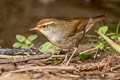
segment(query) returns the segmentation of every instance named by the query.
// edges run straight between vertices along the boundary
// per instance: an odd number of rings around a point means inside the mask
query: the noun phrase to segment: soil
[[[29,57],[27,56],[21,57],[23,56],[17,56],[16,58],[16,62],[14,62],[13,57],[14,56],[10,56],[6,55],[7,57],[2,58],[4,59],[0,59],[1,60],[0,65],[0,80],[49,80],[47,79],[52,80],[94,80],[92,79],[99,80],[119,80],[120,78],[120,60],[120,56],[113,50],[109,50],[111,51],[103,51],[98,53],[100,54],[93,54],[89,59],[85,60],[80,60],[76,57],[75,56],[73,57],[68,65],[66,65],[65,58],[65,54],[55,55],[54,56],[51,60],[49,54],[45,54],[33,55]]]

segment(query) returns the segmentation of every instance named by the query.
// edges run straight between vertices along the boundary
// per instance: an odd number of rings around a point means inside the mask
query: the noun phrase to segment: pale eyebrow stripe
[[[55,22],[49,22],[42,25],[48,25],[53,23],[57,23]]]

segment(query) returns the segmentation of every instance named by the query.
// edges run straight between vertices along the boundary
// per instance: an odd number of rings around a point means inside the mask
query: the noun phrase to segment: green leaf
[[[20,42],[24,42],[25,38],[24,36],[20,35],[16,35],[16,39]]]
[[[39,36],[35,35],[31,35],[29,36],[28,36],[27,40],[32,41],[34,40]]]
[[[13,58],[15,63],[16,61],[16,55],[24,55],[22,54],[29,56],[30,56],[30,54],[26,52],[18,52],[16,53],[15,54]]]
[[[108,30],[108,26],[102,26],[104,27],[100,27],[98,31],[98,32],[102,32],[100,33],[105,34]]]
[[[45,53],[49,51],[47,50],[50,50],[52,48],[56,48],[56,46],[55,46],[51,43],[50,42],[46,42],[46,43],[42,45],[41,51]]]
[[[91,53],[87,52],[88,53],[83,53],[78,55],[78,58],[82,60],[87,59],[91,56]]]
[[[32,42],[28,40],[25,40],[25,44],[29,44],[28,45],[32,44]]]
[[[60,51],[58,50],[53,50],[52,55],[56,55],[60,53]]]
[[[15,53],[15,55],[19,55],[23,53],[24,52],[19,52]]]
[[[30,56],[30,54],[26,52],[22,53],[27,56]]]
[[[97,47],[101,50],[104,50],[104,43],[102,43],[100,42]]]
[[[14,54],[17,55],[25,55],[30,56],[30,54],[26,52],[18,52]]]
[[[17,42],[13,44],[13,48],[20,48],[21,47],[21,43]]]
[[[28,44],[21,44],[21,48],[28,48],[29,47]]]

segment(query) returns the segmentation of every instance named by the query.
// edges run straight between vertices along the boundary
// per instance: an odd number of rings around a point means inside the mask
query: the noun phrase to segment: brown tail
[[[92,19],[92,23],[95,23],[101,21],[105,19],[105,16],[103,15],[99,15],[101,16],[93,17]]]

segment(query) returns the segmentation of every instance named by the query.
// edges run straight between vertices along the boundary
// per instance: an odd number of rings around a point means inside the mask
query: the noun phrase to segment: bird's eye
[[[44,25],[43,28],[47,27],[47,25]]]
[[[47,26],[45,25],[42,27],[45,28]]]

